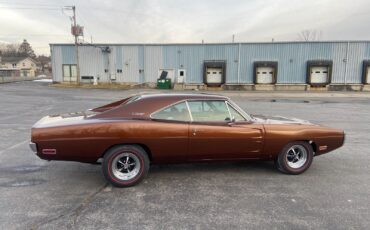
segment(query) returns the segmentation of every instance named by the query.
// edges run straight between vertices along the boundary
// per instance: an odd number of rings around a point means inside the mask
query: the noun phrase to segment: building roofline
[[[20,70],[16,68],[0,68],[1,71],[5,71],[3,70],[8,71]]]
[[[190,45],[188,46],[195,45],[232,45],[247,44],[245,45],[252,44],[293,44],[318,43],[316,44],[325,43],[370,43],[370,40],[335,40],[329,41],[285,41],[263,42],[237,42],[231,43],[233,42],[215,43],[97,43],[89,44],[91,43],[78,44],[81,46],[168,46],[183,45],[183,46]],[[73,46],[76,44],[72,43],[51,43],[48,45],[53,46]]]
[[[26,56],[13,56],[15,57],[11,57],[9,58],[14,58],[16,59],[15,62],[20,62],[24,60],[29,59],[35,63],[36,63],[38,62],[34,59],[30,57]],[[14,62],[14,61],[9,61],[6,59],[10,57],[2,57],[1,59],[1,63],[10,63]]]

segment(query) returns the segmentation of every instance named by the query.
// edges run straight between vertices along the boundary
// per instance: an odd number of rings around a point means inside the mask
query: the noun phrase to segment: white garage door
[[[311,83],[324,83],[328,82],[328,67],[322,66],[318,67],[311,67]]]
[[[256,72],[256,83],[261,84],[269,84],[273,83],[273,81],[274,71],[275,71],[273,67],[257,67]]]
[[[370,84],[370,66],[368,66],[367,69],[366,83],[369,84]]]
[[[222,77],[223,71],[222,73],[222,68],[207,68],[206,73],[207,83],[222,83]]]

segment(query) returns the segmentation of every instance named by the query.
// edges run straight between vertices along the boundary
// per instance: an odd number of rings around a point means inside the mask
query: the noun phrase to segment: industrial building
[[[370,41],[329,41],[327,42],[289,42],[255,43],[181,44],[82,44],[78,46],[81,83],[92,83],[95,77],[97,84],[146,84],[154,87],[159,77],[165,72],[167,77],[171,79],[174,84],[175,88],[199,88],[218,87],[226,89],[237,89],[256,90],[260,89],[285,90],[306,90],[317,89],[340,90],[344,89],[357,90],[367,90],[370,84]],[[74,44],[50,44],[51,50],[53,77],[53,81],[60,83],[76,82],[76,49]]]

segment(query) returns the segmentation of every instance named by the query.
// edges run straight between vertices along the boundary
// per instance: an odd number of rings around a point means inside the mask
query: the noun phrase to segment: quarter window
[[[203,101],[190,101],[188,102],[190,110],[192,115],[193,121],[197,122],[214,121],[226,121],[230,120],[230,115],[226,104],[225,101],[216,101],[207,100]]]
[[[190,117],[189,112],[187,108],[187,106],[185,102],[182,102],[175,105],[168,107],[153,114],[151,117],[155,119],[165,120],[184,121],[190,121]]]

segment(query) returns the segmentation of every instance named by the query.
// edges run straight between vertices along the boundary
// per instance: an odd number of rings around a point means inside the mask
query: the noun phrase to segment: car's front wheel
[[[286,145],[280,153],[275,161],[275,164],[278,170],[284,173],[291,174],[298,174],[302,173],[307,170],[310,166],[313,160],[313,150],[311,146],[308,142],[300,141],[295,141],[297,142],[292,142]]]
[[[111,148],[104,156],[104,160],[102,166],[103,173],[106,179],[113,185],[117,187],[127,187],[132,186],[140,182],[148,172],[150,163],[148,156],[144,149],[139,146],[135,145],[121,145]]]

